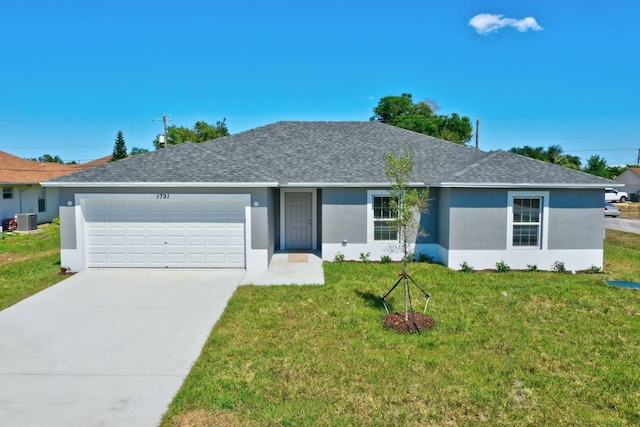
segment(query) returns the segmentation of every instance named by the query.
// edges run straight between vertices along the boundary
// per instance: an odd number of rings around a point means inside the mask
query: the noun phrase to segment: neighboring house
[[[529,264],[547,271],[558,260],[570,271],[603,266],[603,189],[613,185],[613,181],[503,151],[485,152],[376,122],[280,122],[200,144],[185,143],[55,179],[42,184],[48,189],[59,189],[62,248],[62,265],[76,271],[93,267],[174,267],[267,269],[275,251],[317,251],[329,262],[340,252],[349,260],[358,260],[361,254],[369,253],[373,261],[385,254],[400,260],[401,252],[396,232],[389,224],[389,182],[383,171],[385,153],[403,154],[411,147],[415,161],[409,184],[414,187],[430,187],[430,210],[420,218],[426,235],[418,235],[413,249],[457,270],[464,261],[476,269],[492,269],[501,260],[515,269],[526,269]]]
[[[39,182],[57,178],[64,175],[86,169],[107,162],[111,157],[80,165],[72,165],[48,162],[43,162],[28,160],[0,151],[0,185],[2,189],[2,197],[0,201],[0,220],[14,217],[18,214],[25,213],[36,213],[38,223],[44,223],[49,222],[58,216],[58,208],[59,204],[57,188],[46,188],[41,186]]]
[[[635,200],[638,200],[638,193],[640,193],[640,167],[636,167],[634,168],[627,168],[616,180],[616,182],[621,183],[625,185],[624,189],[630,196],[635,193],[636,195]]]

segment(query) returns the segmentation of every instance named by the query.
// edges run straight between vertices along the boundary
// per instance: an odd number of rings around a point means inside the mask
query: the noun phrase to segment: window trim
[[[39,187],[37,197],[38,195],[38,211],[39,213],[46,212],[46,188],[44,187]]]
[[[2,189],[2,199],[5,200],[13,199],[14,197],[14,190],[12,186],[3,186]],[[8,197],[5,195],[9,194],[9,196]]]
[[[507,250],[546,250],[548,247],[549,211],[549,191],[508,191],[507,210]],[[513,231],[516,224],[513,220],[513,206],[515,198],[537,198],[541,199],[541,209],[539,241],[537,246],[521,246],[513,245]]]
[[[369,243],[380,244],[388,244],[392,242],[396,243],[399,242],[399,234],[396,239],[388,240],[375,240],[375,230],[374,223],[376,220],[374,217],[374,207],[373,209],[374,201],[374,197],[392,197],[391,191],[385,190],[367,190],[367,234]]]

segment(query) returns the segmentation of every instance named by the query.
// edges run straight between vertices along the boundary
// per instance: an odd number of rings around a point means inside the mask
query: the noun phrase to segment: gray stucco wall
[[[603,202],[603,193],[601,189],[594,190],[553,190],[550,195],[549,230],[549,236],[548,249],[598,249],[603,247],[603,231],[604,225]]]
[[[322,237],[321,241],[324,243],[339,243],[345,240],[351,243],[367,243],[367,190],[360,188],[324,188],[322,191]]]
[[[429,193],[428,212],[421,214],[421,232],[417,238],[417,243],[438,243],[440,236],[440,221],[439,217],[440,209],[440,188],[430,188]]]
[[[437,208],[438,216],[438,221],[437,225],[438,229],[438,243],[442,248],[448,249],[450,236],[449,230],[450,214],[449,208],[451,195],[451,188],[440,188],[438,191],[438,204]]]
[[[322,209],[321,213],[322,221],[322,243],[341,243],[344,239],[351,243],[367,243],[367,237],[367,193],[367,188],[350,188],[346,189],[332,188],[322,189]],[[417,243],[434,243],[438,241],[440,232],[438,222],[439,203],[438,198],[438,189],[431,189],[430,193],[429,212],[421,216],[421,230],[423,234],[418,236]]]
[[[507,216],[506,210],[508,189],[464,189],[454,188],[449,190],[449,204],[448,245],[443,247],[454,250],[501,250],[506,249],[507,230],[506,224]]]
[[[440,213],[449,212],[449,225],[440,217],[440,243],[443,247],[454,250],[505,250],[507,246],[507,219],[508,189],[453,189],[442,189],[440,200]],[[563,189],[531,189],[531,191],[549,191],[549,217],[544,220],[548,230],[548,240],[547,248],[551,250],[564,249],[602,249],[603,211],[603,197],[601,189],[589,190]]]

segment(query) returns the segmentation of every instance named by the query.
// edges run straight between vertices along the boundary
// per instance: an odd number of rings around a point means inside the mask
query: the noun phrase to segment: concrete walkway
[[[0,312],[0,426],[156,426],[200,353],[213,327],[223,312],[229,300],[239,284],[269,285],[274,284],[324,284],[321,258],[314,255],[278,254],[273,258],[269,272],[246,272],[242,270],[140,270],[94,269],[81,272],[19,303]]]

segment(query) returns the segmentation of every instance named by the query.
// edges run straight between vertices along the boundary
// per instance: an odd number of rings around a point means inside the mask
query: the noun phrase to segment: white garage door
[[[227,199],[152,200],[86,199],[83,206],[86,228],[88,267],[212,267],[245,268],[245,204],[242,199],[231,197]]]

